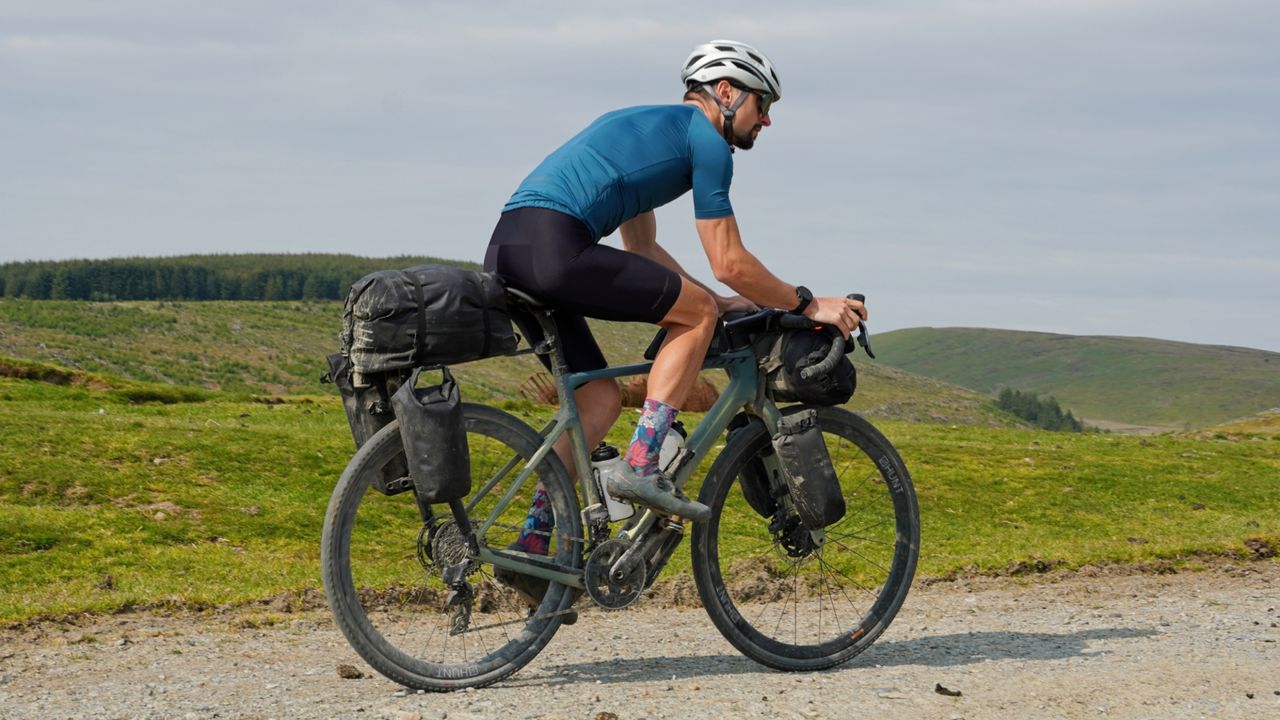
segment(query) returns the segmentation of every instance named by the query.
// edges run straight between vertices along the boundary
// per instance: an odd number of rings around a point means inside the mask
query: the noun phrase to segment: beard
[[[753,149],[757,127],[753,127],[747,133],[734,133],[733,138],[733,145],[738,148],[745,150]]]

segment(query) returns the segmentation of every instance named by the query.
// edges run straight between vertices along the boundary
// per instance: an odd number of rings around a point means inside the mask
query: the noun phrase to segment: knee
[[[696,305],[695,309],[696,317],[696,324],[701,327],[710,328],[718,321],[719,315],[719,309],[712,295],[706,291],[699,288],[696,294]]]
[[[712,295],[699,287],[690,285],[683,288],[676,306],[666,320],[677,324],[709,331],[713,327],[719,316],[718,307]],[[663,322],[665,327],[669,322]]]

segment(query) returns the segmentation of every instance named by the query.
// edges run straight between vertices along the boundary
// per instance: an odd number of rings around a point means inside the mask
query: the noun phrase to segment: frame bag
[[[792,500],[804,526],[812,530],[826,527],[840,520],[846,513],[846,503],[817,419],[817,410],[806,409],[780,418],[778,425],[778,433],[771,439],[788,484]]]
[[[461,399],[456,381],[447,368],[443,368],[441,384],[420,389],[415,387],[423,369],[418,368],[392,397],[391,402],[399,427],[411,478],[420,501],[432,503],[442,503],[463,498],[471,491],[470,461]]]

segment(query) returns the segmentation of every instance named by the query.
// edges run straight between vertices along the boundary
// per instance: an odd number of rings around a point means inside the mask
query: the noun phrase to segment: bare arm
[[[777,278],[751,253],[743,246],[739,229],[734,215],[721,218],[696,220],[696,227],[716,278],[746,298],[760,305],[788,309],[798,305],[796,287]],[[857,326],[858,320],[867,318],[866,309],[861,302],[838,297],[815,298],[803,313],[817,322],[836,325],[847,335]]]
[[[678,273],[685,279],[709,293],[715,300],[721,312],[736,306],[732,299],[721,296],[689,274],[679,264],[656,240],[656,217],[653,211],[641,214],[622,224],[619,229],[624,249],[652,260]]]

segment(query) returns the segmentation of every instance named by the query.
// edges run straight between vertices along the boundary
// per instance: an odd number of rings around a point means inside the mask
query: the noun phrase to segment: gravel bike
[[[398,423],[387,425],[357,450],[335,487],[324,519],[321,559],[326,594],[338,626],[356,651],[377,671],[408,688],[443,691],[488,685],[511,675],[533,659],[564,623],[577,619],[576,603],[612,611],[630,606],[650,587],[684,536],[684,523],[638,506],[632,518],[612,524],[586,446],[572,390],[592,380],[647,374],[650,362],[586,372],[569,372],[552,322],[553,310],[516,291],[508,290],[511,301],[530,313],[543,328],[546,340],[528,351],[548,355],[560,406],[553,419],[539,430],[500,408],[463,404],[472,475],[471,495],[445,506],[420,502],[406,476]],[[812,320],[773,308],[722,321],[702,368],[725,370],[729,383],[666,470],[673,483],[713,509],[712,519],[691,528],[692,569],[701,603],[720,633],[743,654],[769,667],[787,671],[819,670],[843,663],[869,647],[889,625],[907,595],[917,564],[919,536],[918,504],[907,468],[889,441],[865,419],[840,407],[815,408],[847,508],[845,516],[830,527],[812,530],[800,523],[770,440],[781,418],[805,406],[778,406],[757,367],[758,337],[787,328],[813,328]],[[546,557],[507,549],[520,533],[533,489],[540,482],[548,492],[555,520]],[[494,575],[501,568],[545,580],[546,589],[534,610]],[[567,432],[577,474],[572,478],[551,447]],[[763,467],[768,507],[744,492],[748,476],[758,478]],[[852,338],[835,338],[825,363],[852,349]],[[715,455],[703,477],[694,472]],[[858,339],[869,353],[865,325]]]

